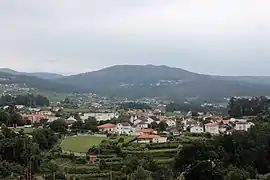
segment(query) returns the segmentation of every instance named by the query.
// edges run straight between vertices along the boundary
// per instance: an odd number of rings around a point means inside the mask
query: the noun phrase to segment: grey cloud
[[[269,63],[270,51],[269,34],[270,30],[269,15],[270,3],[266,0],[241,0],[237,1],[229,0],[207,0],[203,1],[199,0],[185,1],[174,0],[170,1],[158,0],[140,0],[132,1],[118,0],[114,1],[104,0],[97,1],[81,0],[76,1],[70,0],[61,1],[11,0],[1,1],[0,12],[0,66],[13,68],[25,71],[38,71],[71,72],[75,73],[98,69],[116,64],[164,64],[182,68],[197,72],[230,75],[270,75],[266,67]]]

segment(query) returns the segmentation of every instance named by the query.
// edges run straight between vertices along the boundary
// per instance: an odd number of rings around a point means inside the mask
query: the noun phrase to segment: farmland
[[[15,127],[17,128],[10,127],[10,128],[15,130],[13,131],[20,132],[22,129],[23,131],[23,132],[28,134],[33,132],[34,128],[32,127],[25,127],[21,126],[23,127]]]
[[[61,145],[62,149],[74,152],[81,152],[83,153],[88,151],[88,149],[95,145],[99,145],[103,140],[109,140],[109,138],[105,137],[98,137],[92,136],[88,135],[90,136],[68,136],[66,137]],[[128,141],[134,139],[133,135],[128,137],[124,137],[125,141]]]

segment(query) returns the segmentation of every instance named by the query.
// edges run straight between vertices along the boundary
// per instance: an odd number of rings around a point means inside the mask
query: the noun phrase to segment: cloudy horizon
[[[144,64],[165,65],[180,68],[199,73],[225,75],[270,76],[268,68],[270,64],[270,2],[266,0],[241,0],[237,1],[229,0],[192,0],[188,1],[180,0],[165,1],[161,0],[138,0],[134,1],[118,0],[111,1],[107,0],[91,1],[83,0],[47,1],[25,0],[2,0],[0,4],[0,67],[11,68],[19,71],[30,72],[53,72],[65,74],[73,74],[101,69],[109,66],[123,64]]]

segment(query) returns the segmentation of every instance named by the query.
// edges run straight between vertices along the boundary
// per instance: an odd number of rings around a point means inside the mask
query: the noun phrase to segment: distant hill
[[[128,97],[132,98],[149,97],[163,97],[174,100],[179,99],[184,99],[188,97],[198,98],[204,100],[220,100],[227,96],[249,96],[270,95],[270,85],[267,84],[250,82],[246,80],[231,78],[219,77],[194,73],[181,69],[164,66],[144,65],[117,65],[97,71],[79,74],[58,79],[56,81],[63,84],[68,84],[73,86],[86,88],[98,93],[110,96]]]
[[[223,80],[231,80],[241,82],[245,82],[257,84],[263,84],[270,85],[270,77],[268,76],[215,76],[216,79]]]
[[[3,72],[15,75],[21,75],[34,76],[39,78],[51,80],[60,78],[64,77],[63,75],[55,73],[41,72],[32,73],[20,72],[7,68],[2,68],[1,67],[0,72]]]
[[[59,92],[81,92],[83,91],[82,88],[78,88],[71,85],[66,85],[57,83],[50,80],[47,80],[39,78],[34,76],[18,75],[8,73],[4,72],[0,72],[0,85],[10,85],[15,84],[21,87],[33,88],[44,91]]]

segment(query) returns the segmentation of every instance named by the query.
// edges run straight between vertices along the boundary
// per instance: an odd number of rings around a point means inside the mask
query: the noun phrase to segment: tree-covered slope
[[[226,96],[245,96],[266,95],[270,95],[270,85],[258,84],[242,81],[235,81],[231,79],[217,79],[216,77],[212,76],[194,73],[182,69],[163,66],[158,66],[148,65],[144,66],[138,65],[117,65],[97,71],[91,72],[66,77],[56,80],[59,82],[65,84],[69,84],[74,86],[83,87],[105,95],[139,98],[140,97],[166,97],[170,99],[181,99],[187,97],[198,97],[204,99],[222,99]]]

